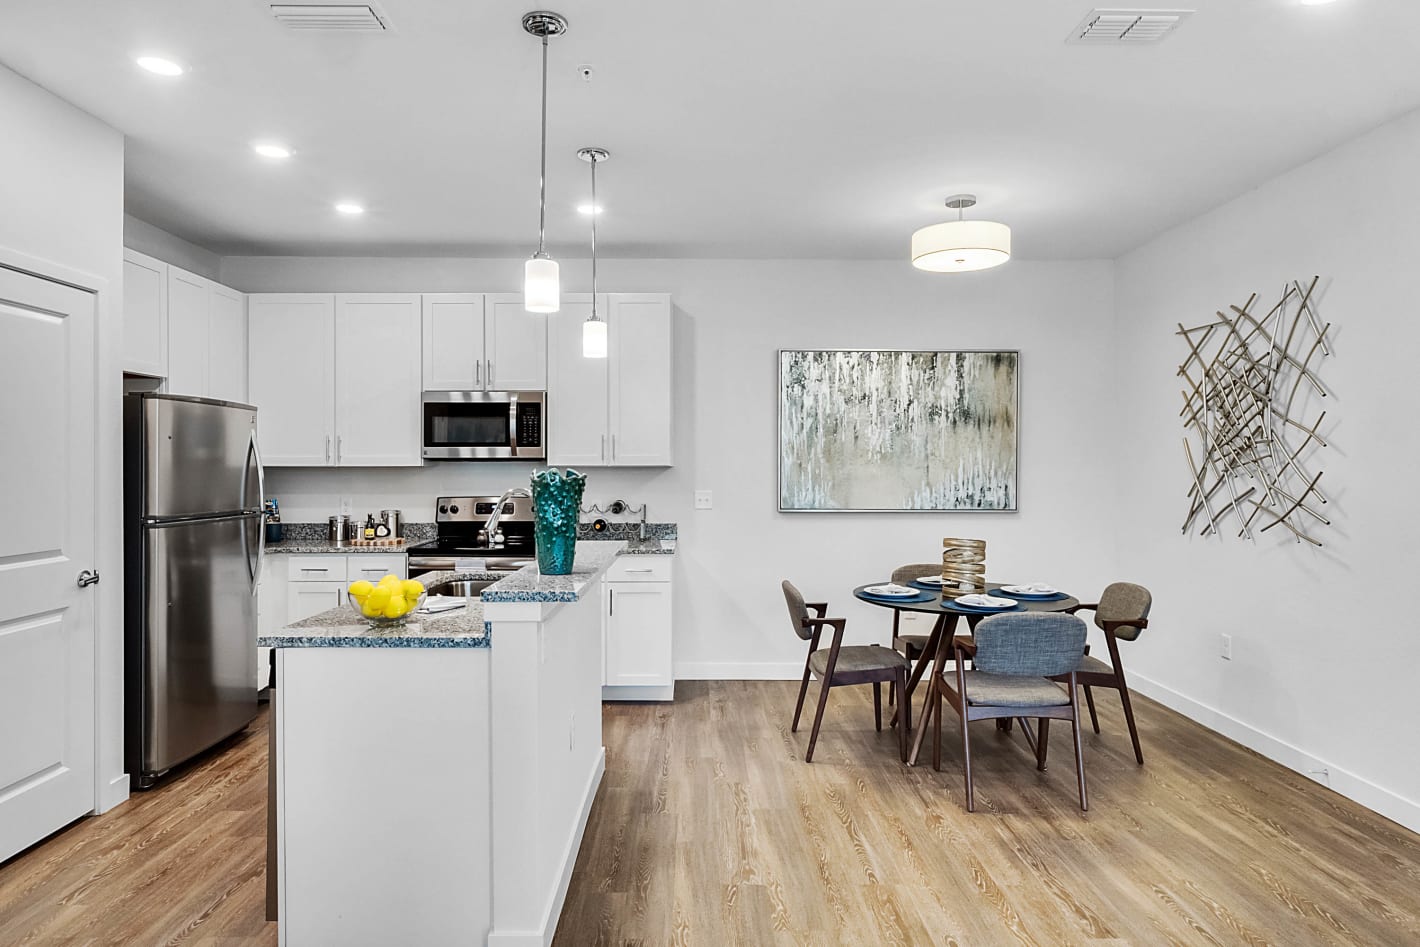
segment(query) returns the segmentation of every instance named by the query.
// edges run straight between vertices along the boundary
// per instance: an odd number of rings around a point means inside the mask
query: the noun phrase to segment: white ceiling
[[[1420,104],[1420,4],[1410,0],[1344,0],[1317,8],[1292,0],[1191,0],[1196,13],[1156,47],[1092,48],[1063,42],[1093,4],[1087,0],[821,0],[817,3],[762,0],[545,0],[571,20],[568,35],[551,40],[548,242],[556,255],[585,255],[588,221],[573,210],[586,197],[588,168],[574,154],[584,144],[609,148],[613,159],[599,168],[600,240],[611,256],[905,258],[911,230],[948,217],[940,202],[955,191],[979,194],[979,214],[1013,225],[1018,257],[1106,258]],[[521,30],[520,16],[540,0],[380,0],[394,30],[381,34],[292,32],[278,25],[262,0],[0,0],[0,61],[126,133],[128,212],[221,253],[527,254],[536,244],[538,41]],[[144,74],[131,60],[145,51],[170,55],[191,69],[175,81]],[[283,165],[257,159],[248,146],[257,137],[285,140],[299,153]],[[346,196],[364,200],[370,212],[358,220],[338,217],[330,204]],[[1344,193],[1318,196],[1317,214],[1344,213]],[[583,62],[596,67],[591,83],[576,74]]]

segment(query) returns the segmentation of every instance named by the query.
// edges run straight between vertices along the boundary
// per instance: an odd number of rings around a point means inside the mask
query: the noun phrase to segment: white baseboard
[[[111,810],[129,798],[130,790],[130,779],[127,773],[121,773],[105,782],[101,782],[98,788],[98,796],[94,810],[95,814],[102,814]]]
[[[681,680],[801,680],[805,666],[801,662],[679,662],[675,666],[675,679]]]
[[[604,746],[599,749],[597,760],[587,782],[575,830],[569,838],[563,853],[558,885],[550,900],[539,930],[512,932],[490,932],[487,942],[490,947],[532,947],[537,944],[546,947],[552,942],[562,910],[572,874],[596,793],[605,772],[606,751]]]
[[[1132,689],[1306,777],[1413,831],[1420,832],[1420,803],[1405,798],[1222,712],[1215,708],[1197,701],[1136,672],[1130,672],[1128,680]]]

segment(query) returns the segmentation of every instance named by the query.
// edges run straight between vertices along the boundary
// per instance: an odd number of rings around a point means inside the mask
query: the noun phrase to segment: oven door
[[[518,449],[519,404],[525,393],[482,391],[425,391],[423,395],[423,429],[422,456],[427,459],[483,460],[511,459],[526,456],[537,456]],[[532,393],[540,403],[542,393]]]

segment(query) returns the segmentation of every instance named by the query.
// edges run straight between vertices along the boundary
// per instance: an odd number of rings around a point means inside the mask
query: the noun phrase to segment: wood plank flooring
[[[576,866],[555,945],[793,945],[1202,944],[1207,945],[1420,944],[1420,837],[1140,696],[1135,701],[1147,763],[1136,765],[1116,696],[1097,690],[1103,734],[1085,736],[1091,811],[1079,811],[1068,726],[1052,727],[1050,770],[1038,773],[1019,733],[1002,735],[988,722],[972,725],[978,812],[965,812],[956,717],[946,710],[942,773],[933,772],[925,747],[922,766],[909,770],[897,761],[895,735],[873,730],[870,688],[834,689],[813,764],[802,763],[810,720],[794,735],[789,730],[797,684],[683,681],[673,705],[609,705],[604,712],[607,770]]]
[[[1020,737],[975,725],[978,813],[964,812],[958,744],[948,715],[941,773],[897,763],[895,735],[873,731],[869,688],[834,689],[814,764],[801,762],[808,731],[788,733],[796,685],[776,682],[683,682],[672,705],[609,705],[604,713],[608,766],[574,873],[556,945],[1033,945],[1096,944],[1398,945],[1420,943],[1420,838],[1159,706],[1136,696],[1147,766],[1135,765],[1116,698],[1100,694],[1102,735],[1085,737],[1092,811],[1078,811],[1066,726],[1053,728],[1050,772],[1038,775]],[[277,929],[264,921],[265,716],[219,756],[208,758],[159,790],[135,796],[112,814],[79,823],[0,867],[0,944],[275,945]]]

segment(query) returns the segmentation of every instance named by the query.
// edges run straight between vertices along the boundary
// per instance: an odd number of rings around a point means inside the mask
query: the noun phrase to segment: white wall
[[[45,275],[64,277],[91,289],[102,281],[96,337],[98,469],[96,566],[103,579],[97,589],[98,638],[98,805],[103,811],[127,796],[127,780],[123,773],[122,664],[123,580],[121,518],[121,375],[118,359],[122,334],[123,140],[120,133],[0,65],[0,201],[0,261],[11,251],[54,264],[33,268]],[[18,462],[15,445],[4,445],[3,462]]]
[[[219,277],[221,258],[213,252],[135,217],[125,214],[123,218],[123,246],[215,281]]]
[[[1420,756],[1413,751],[1412,699],[1420,666],[1420,635],[1407,598],[1420,567],[1413,531],[1420,508],[1414,473],[1419,457],[1413,385],[1420,335],[1415,309],[1415,260],[1420,254],[1420,113],[1410,114],[1323,156],[1121,258],[1117,264],[1119,428],[1112,448],[1128,459],[1110,520],[1117,525],[1125,576],[1150,586],[1156,595],[1154,627],[1125,656],[1141,689],[1302,772],[1327,769],[1332,787],[1413,828],[1420,828]],[[1182,450],[1178,366],[1186,353],[1175,324],[1197,325],[1256,290],[1268,309],[1286,281],[1323,276],[1320,317],[1333,325],[1334,356],[1319,367],[1330,389],[1326,448],[1317,457],[1333,526],[1315,529],[1323,549],[1296,544],[1280,527],[1253,542],[1180,536],[1189,479]],[[1219,658],[1221,633],[1232,634],[1233,660]]]
[[[1113,469],[1097,448],[1113,420],[1112,266],[1107,262],[1013,263],[994,271],[954,276],[921,273],[904,262],[783,261],[612,261],[600,267],[599,289],[672,293],[676,309],[676,466],[662,471],[594,470],[590,476],[587,500],[648,502],[652,520],[681,523],[676,602],[676,658],[680,677],[796,676],[802,672],[803,646],[789,628],[778,582],[791,577],[811,599],[829,599],[836,614],[847,614],[852,638],[886,640],[889,613],[852,600],[851,589],[907,561],[939,561],[943,536],[964,535],[986,538],[992,575],[1020,581],[1050,581],[1092,597],[1114,576],[1113,538],[1106,513],[1113,506]],[[1022,353],[1020,514],[779,514],[776,509],[776,350],[782,347],[1019,348]],[[267,485],[290,521],[323,521],[349,495],[358,511],[400,507],[410,521],[431,520],[435,495],[496,492],[527,481],[529,465],[441,463],[414,469],[268,470]],[[221,281],[243,291],[517,291],[522,261],[224,258]],[[563,264],[567,291],[588,290],[584,264]],[[692,510],[695,489],[714,490],[713,511]],[[300,371],[301,353],[280,354]],[[256,339],[253,356],[276,346]]]

